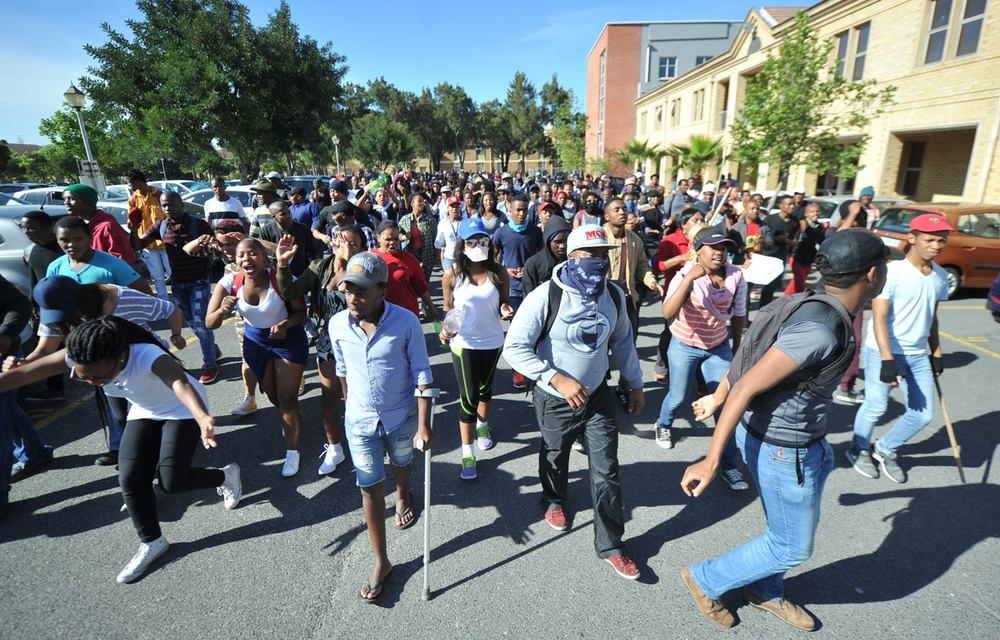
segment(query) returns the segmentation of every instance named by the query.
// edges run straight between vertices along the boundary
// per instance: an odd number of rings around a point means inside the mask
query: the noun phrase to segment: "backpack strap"
[[[232,287],[231,295],[238,297],[238,293],[245,283],[245,273],[241,271],[235,274]],[[282,301],[285,301],[277,282],[276,271],[272,269],[270,272],[270,286]]]
[[[553,326],[561,304],[562,294],[562,289],[550,279],[549,281],[546,314],[542,330],[532,346],[537,349],[538,345],[548,336]]]

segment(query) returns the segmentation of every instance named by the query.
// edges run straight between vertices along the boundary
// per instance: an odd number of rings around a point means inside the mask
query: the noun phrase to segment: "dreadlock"
[[[67,354],[70,360],[78,364],[91,364],[97,361],[119,357],[126,352],[130,344],[154,344],[169,353],[156,337],[134,323],[115,316],[106,316],[85,322],[75,327],[68,335],[66,341]]]

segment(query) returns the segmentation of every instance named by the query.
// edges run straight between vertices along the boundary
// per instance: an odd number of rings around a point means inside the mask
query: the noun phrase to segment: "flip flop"
[[[404,530],[413,526],[417,520],[416,514],[413,509],[413,502],[412,493],[408,491],[408,505],[404,511],[395,515],[394,520],[396,525],[399,530]],[[407,517],[411,518],[407,522],[406,517]]]
[[[369,581],[364,584],[359,592],[359,597],[366,602],[370,604],[376,602],[383,592],[385,585],[394,567],[390,567],[389,571],[384,574],[379,582],[375,585],[371,585]],[[367,590],[368,596],[363,595]]]

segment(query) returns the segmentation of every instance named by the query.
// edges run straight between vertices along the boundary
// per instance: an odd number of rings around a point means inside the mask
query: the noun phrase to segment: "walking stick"
[[[942,392],[938,378],[935,375],[934,382],[941,407],[945,422],[946,429],[956,463],[961,482],[965,485],[966,481],[960,455],[960,447],[958,443]]]
[[[423,581],[421,599],[425,601],[430,600],[429,576],[430,554],[430,519],[431,497],[431,461],[432,454],[431,449],[426,448],[426,443],[421,442],[420,449],[424,451],[424,462],[425,466],[424,473],[424,515],[423,550]],[[431,403],[429,419],[429,427],[433,433],[434,410],[436,400],[440,393],[439,389],[428,388],[424,390],[416,389],[414,395],[419,398],[430,398]]]

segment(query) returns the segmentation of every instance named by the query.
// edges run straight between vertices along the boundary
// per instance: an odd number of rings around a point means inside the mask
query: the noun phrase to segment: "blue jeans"
[[[900,389],[905,399],[906,410],[896,423],[878,442],[877,449],[893,455],[898,449],[931,421],[933,417],[934,382],[932,369],[927,355],[909,356],[892,354],[903,379]],[[853,446],[861,450],[867,450],[871,444],[871,439],[875,425],[887,410],[890,386],[880,382],[881,356],[878,350],[865,347],[863,352],[865,371],[865,400],[855,416]]]
[[[16,401],[16,390],[0,394],[0,396],[14,395],[14,399],[10,402],[13,413],[9,416],[7,412],[8,408],[4,406],[5,400],[0,400],[0,415],[4,421],[10,423],[13,445],[13,455],[16,461],[27,464],[42,460],[50,452],[44,444],[29,417],[25,414]]]
[[[708,350],[686,344],[675,338],[670,341],[667,351],[669,371],[669,387],[668,392],[661,405],[658,422],[663,427],[670,428],[677,411],[690,397],[694,388],[696,367],[700,367],[709,393],[713,393],[727,373],[733,357],[728,340]],[[723,470],[737,469],[738,453],[734,439],[730,437],[723,454],[721,465]],[[717,421],[721,411],[721,406],[714,416]]]
[[[6,504],[8,500],[9,486],[11,470],[15,461],[14,448],[18,437],[22,438],[22,448],[26,447],[29,452],[28,456],[35,455],[40,456],[44,454],[43,446],[30,419],[17,403],[17,390],[11,390],[0,393],[0,504]]]
[[[345,433],[347,434],[349,447],[356,474],[356,485],[361,488],[372,486],[385,481],[384,460],[387,454],[391,464],[398,468],[410,466],[414,450],[413,439],[417,431],[418,415],[415,411],[400,425],[388,433],[380,421],[374,434],[366,434],[356,431],[350,420],[345,419]]]
[[[825,438],[806,448],[798,449],[804,480],[803,485],[798,483],[796,469],[796,448],[772,446],[749,435],[741,423],[736,430],[736,439],[760,496],[767,524],[764,534],[715,560],[707,560],[691,567],[690,574],[706,596],[716,599],[733,589],[748,585],[752,593],[765,600],[784,598],[783,576],[786,572],[804,562],[811,556],[820,513],[821,498],[825,482],[834,465],[833,452]]]
[[[208,303],[211,297],[211,283],[206,279],[188,283],[172,283],[172,293],[174,298],[181,310],[184,319],[196,335],[199,341],[203,360],[203,368],[209,369],[216,367],[216,348],[213,331],[207,328],[205,324]]]

